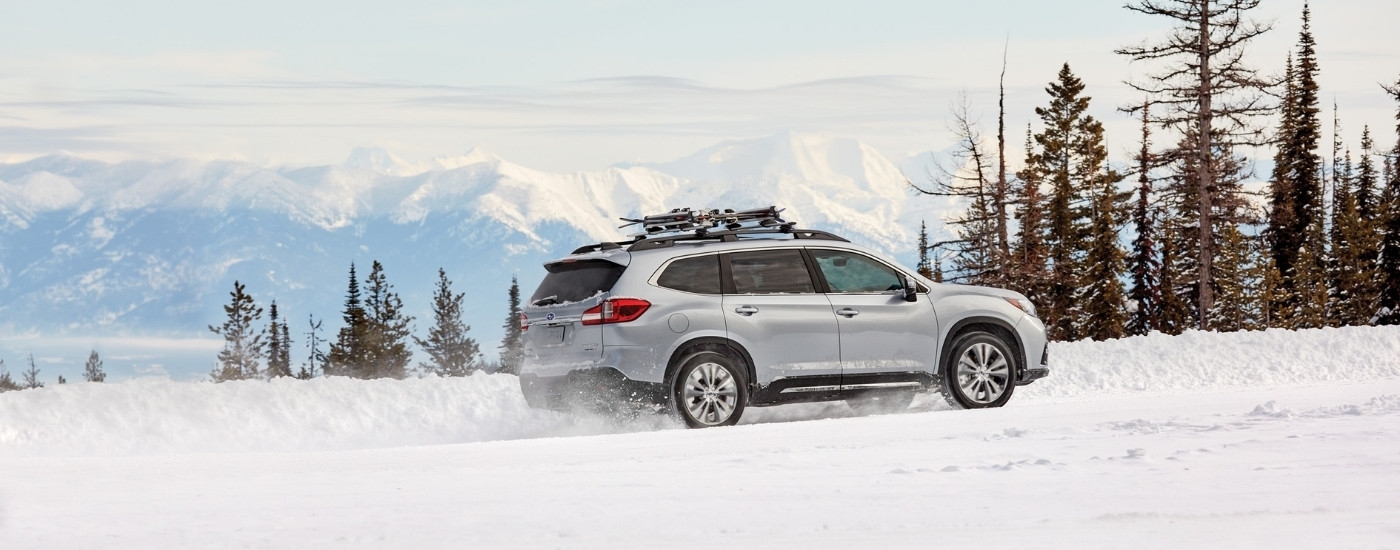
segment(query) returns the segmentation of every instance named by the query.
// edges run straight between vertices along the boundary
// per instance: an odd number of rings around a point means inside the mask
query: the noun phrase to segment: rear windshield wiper
[[[536,307],[548,305],[555,304],[559,302],[557,295],[552,295],[531,302],[531,305]]]

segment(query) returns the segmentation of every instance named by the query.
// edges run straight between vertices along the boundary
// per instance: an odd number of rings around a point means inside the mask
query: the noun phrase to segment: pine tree
[[[453,293],[444,269],[440,268],[439,273],[438,285],[435,291],[433,308],[434,326],[429,329],[429,336],[426,340],[415,338],[416,343],[430,356],[432,362],[420,364],[424,370],[442,376],[465,376],[480,369],[478,344],[466,334],[471,330],[462,320],[462,302],[466,293]]]
[[[1148,94],[1150,106],[1163,106],[1151,115],[1154,123],[1174,128],[1192,140],[1181,143],[1178,154],[1196,171],[1183,175],[1187,185],[1195,187],[1196,220],[1193,231],[1196,310],[1201,313],[1197,320],[1199,328],[1208,329],[1209,313],[1214,304],[1213,273],[1216,238],[1214,234],[1215,192],[1221,182],[1213,159],[1223,147],[1256,142],[1259,134],[1251,123],[1255,117],[1269,115],[1272,109],[1260,101],[1261,89],[1269,85],[1244,63],[1244,47],[1254,38],[1268,31],[1270,27],[1247,20],[1244,13],[1257,7],[1260,0],[1138,0],[1126,8],[1143,14],[1165,17],[1178,24],[1165,40],[1116,50],[1136,61],[1167,62],[1167,66],[1143,83],[1128,82],[1133,89]],[[1134,113],[1141,107],[1133,106],[1125,109]]]
[[[1361,158],[1358,163],[1354,181],[1358,213],[1364,222],[1375,229],[1379,197],[1376,189],[1378,174],[1373,158],[1376,153],[1374,142],[1370,135],[1368,124],[1363,129],[1361,141]],[[1369,257],[1374,257],[1374,250],[1369,250],[1364,253]]]
[[[348,285],[345,304],[342,314],[343,326],[339,329],[336,341],[331,343],[323,368],[323,374],[327,376],[356,376],[367,363],[367,341],[368,321],[361,297],[355,266],[353,261],[350,266]]]
[[[1282,278],[1273,259],[1271,245],[1266,238],[1257,238],[1252,241],[1253,245],[1252,259],[1249,263],[1247,278],[1251,282],[1250,291],[1254,297],[1254,308],[1250,316],[1251,321],[1247,329],[1252,330],[1260,330],[1280,326],[1277,316],[1280,312],[1276,305],[1284,302],[1277,297],[1282,283]]]
[[[1219,260],[1215,274],[1217,297],[1214,307],[1210,313],[1212,317],[1210,325],[1213,329],[1222,332],[1230,332],[1249,329],[1252,325],[1252,312],[1254,308],[1254,296],[1248,276],[1249,260],[1252,251],[1249,242],[1236,224],[1221,224],[1220,234]]]
[[[1370,262],[1363,255],[1370,242],[1369,228],[1360,215],[1356,199],[1352,191],[1354,176],[1350,155],[1348,151],[1339,168],[1335,169],[1332,209],[1328,270],[1329,305],[1327,309],[1329,324],[1333,326],[1350,326],[1367,324],[1373,312],[1372,283],[1373,274],[1369,268]]]
[[[1084,259],[1089,246],[1087,238],[1092,210],[1091,199],[1105,177],[1117,182],[1121,178],[1107,168],[1107,151],[1103,144],[1103,125],[1086,113],[1091,99],[1083,94],[1085,86],[1066,63],[1046,89],[1051,103],[1035,110],[1044,125],[1043,131],[1032,136],[1038,148],[1033,158],[1036,165],[1028,170],[1050,187],[1045,213],[1044,238],[1049,270],[1041,312],[1053,340],[1073,340],[1084,336],[1079,325],[1085,318],[1084,302],[1078,299]]]
[[[13,379],[11,375],[6,368],[3,359],[0,359],[0,393],[22,389]]]
[[[404,378],[412,355],[407,346],[411,333],[410,325],[414,317],[404,314],[401,300],[388,282],[380,262],[373,261],[371,273],[366,281],[365,312],[367,320],[366,331],[366,361],[357,375],[362,378]]]
[[[44,387],[44,383],[40,381],[38,377],[40,372],[35,363],[32,353],[28,357],[29,368],[22,374],[22,384],[24,389],[35,389]]]
[[[90,351],[90,355],[86,361],[84,368],[84,379],[88,382],[95,382],[100,383],[105,381],[106,374],[103,368],[103,362],[100,358],[98,353],[95,349]]]
[[[1175,274],[1183,270],[1176,267],[1181,261],[1177,246],[1178,239],[1170,238],[1179,233],[1173,217],[1163,217],[1162,234],[1168,238],[1161,239],[1161,250],[1162,266],[1161,279],[1162,299],[1158,322],[1163,333],[1176,335],[1196,326],[1191,321],[1190,305],[1188,302],[1187,289],[1191,287],[1191,280],[1183,284],[1178,284]]]
[[[328,357],[321,351],[320,344],[323,340],[319,337],[323,321],[316,320],[313,315],[308,315],[309,328],[307,334],[308,358],[296,375],[297,379],[308,380],[315,377],[319,368],[323,374]]]
[[[1143,109],[1141,147],[1136,159],[1138,166],[1138,186],[1135,206],[1131,217],[1135,232],[1128,268],[1132,278],[1128,296],[1131,312],[1125,331],[1127,335],[1142,335],[1161,330],[1160,315],[1162,300],[1161,275],[1162,266],[1158,252],[1157,239],[1151,202],[1153,189],[1151,175],[1156,162],[1151,150],[1148,110],[1146,104]]]
[[[919,260],[915,271],[920,275],[926,278],[932,279],[933,274],[930,262],[928,237],[925,222],[921,220],[918,242]]]
[[[1377,215],[1382,227],[1381,243],[1378,255],[1378,286],[1375,313],[1370,322],[1374,325],[1400,325],[1400,79],[1392,86],[1383,87],[1397,103],[1396,119],[1397,123],[1396,131],[1397,139],[1391,158],[1386,160],[1385,185]]]
[[[266,378],[287,377],[292,376],[290,361],[290,347],[291,343],[287,333],[286,323],[280,320],[276,301],[274,299],[269,306],[268,349],[268,362],[265,374]]]
[[[263,354],[263,341],[264,331],[254,328],[255,323],[261,319],[263,309],[256,306],[252,297],[245,292],[246,286],[235,280],[230,304],[223,307],[228,319],[220,327],[208,326],[210,331],[223,337],[225,341],[224,349],[218,354],[218,362],[210,375],[215,382],[249,379],[258,377],[260,372],[260,359]]]
[[[1025,160],[1023,169],[1016,174],[1016,183],[1011,190],[1012,201],[1017,205],[1015,214],[1018,226],[1011,262],[1013,274],[1006,286],[1025,294],[1034,304],[1041,305],[1045,303],[1046,287],[1048,281],[1046,265],[1047,252],[1045,248],[1044,231],[1045,197],[1041,190],[1043,179],[1037,168],[1040,164],[1034,149],[1033,133],[1028,123],[1025,139]]]
[[[1078,330],[1083,336],[1095,340],[1117,339],[1123,336],[1126,322],[1126,313],[1124,309],[1124,294],[1120,278],[1123,274],[1125,255],[1118,244],[1119,211],[1118,198],[1115,185],[1120,178],[1108,171],[1099,183],[1100,188],[1094,197],[1087,241],[1088,247],[1080,280],[1080,291],[1076,301],[1080,304],[1084,312]]]
[[[1275,244],[1275,260],[1283,277],[1283,296],[1290,300],[1303,300],[1318,289],[1301,287],[1298,280],[1326,282],[1326,273],[1301,273],[1306,269],[1326,269],[1326,238],[1307,240],[1315,220],[1325,218],[1322,175],[1323,163],[1318,151],[1321,135],[1319,86],[1317,80],[1319,70],[1316,53],[1316,44],[1310,29],[1310,6],[1305,3],[1302,15],[1302,27],[1298,38],[1294,90],[1292,135],[1285,138],[1283,145],[1288,158],[1290,201],[1294,210],[1292,226],[1281,234],[1281,242]],[[1303,309],[1310,310],[1316,305],[1290,304],[1293,319],[1307,319],[1296,314]],[[1306,248],[1310,258],[1318,261],[1302,262],[1296,259]]]
[[[1320,247],[1303,245],[1296,256],[1296,275],[1294,280],[1296,291],[1297,303],[1284,325],[1289,328],[1317,328],[1327,326],[1327,308],[1329,300],[1325,251]],[[1323,227],[1323,218],[1319,216],[1314,218],[1304,239],[1319,242],[1326,242],[1326,232]]]
[[[523,336],[521,322],[521,298],[517,279],[513,276],[512,281],[508,294],[508,315],[503,327],[505,331],[505,335],[499,348],[500,356],[498,372],[510,374],[519,374],[520,365],[523,359]]]

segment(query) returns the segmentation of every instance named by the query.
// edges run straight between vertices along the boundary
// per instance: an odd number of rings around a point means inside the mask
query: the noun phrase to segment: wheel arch
[[[742,360],[747,384],[750,390],[748,394],[752,399],[757,383],[756,369],[751,355],[743,346],[727,338],[712,336],[703,336],[682,342],[677,346],[668,359],[664,376],[665,383],[669,389],[674,382],[674,377],[680,366],[680,360],[696,351],[705,349],[727,351],[732,357]]]
[[[950,327],[941,347],[937,376],[942,376],[946,367],[952,360],[953,344],[964,334],[975,331],[992,333],[1002,338],[1012,349],[1013,358],[1016,364],[1013,373],[1014,377],[1019,379],[1021,371],[1026,368],[1024,346],[1019,335],[1011,324],[1002,319],[988,316],[973,316],[959,320]]]

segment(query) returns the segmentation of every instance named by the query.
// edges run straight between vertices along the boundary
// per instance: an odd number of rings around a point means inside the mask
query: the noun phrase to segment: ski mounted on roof
[[[641,224],[642,231],[630,235],[632,241],[606,242],[584,246],[574,250],[571,254],[617,249],[626,246],[628,251],[634,251],[668,247],[679,241],[705,240],[709,239],[731,242],[745,235],[785,234],[800,239],[834,240],[848,242],[845,238],[823,231],[795,229],[795,222],[788,222],[781,218],[782,209],[772,206],[764,208],[736,211],[732,209],[701,209],[679,208],[663,214],[649,215],[639,219],[619,218],[626,223],[619,229]]]

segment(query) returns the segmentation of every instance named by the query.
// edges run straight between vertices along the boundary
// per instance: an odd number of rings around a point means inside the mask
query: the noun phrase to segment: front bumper
[[[609,367],[598,367],[574,370],[560,376],[544,376],[528,373],[520,375],[521,388],[527,402],[533,408],[560,410],[582,409],[607,411],[616,409],[621,406],[657,406],[666,404],[666,394],[663,384],[636,381],[628,378],[616,369]]]

